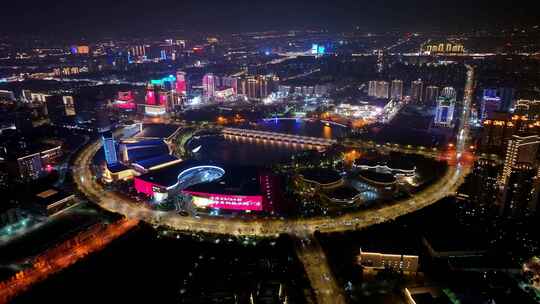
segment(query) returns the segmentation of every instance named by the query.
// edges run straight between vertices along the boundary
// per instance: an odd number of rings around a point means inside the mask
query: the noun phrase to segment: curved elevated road
[[[234,235],[243,235],[272,237],[284,233],[300,236],[319,231],[324,233],[346,231],[360,229],[390,220],[426,207],[449,195],[454,195],[471,169],[460,160],[467,144],[469,130],[468,121],[474,83],[474,69],[467,65],[468,71],[463,110],[460,116],[460,125],[458,131],[456,150],[456,164],[450,165],[442,178],[411,198],[397,201],[391,204],[334,217],[319,217],[304,219],[256,219],[252,220],[233,218],[202,218],[185,217],[172,212],[167,212],[152,210],[136,204],[131,200],[118,193],[107,191],[97,182],[90,169],[90,165],[93,157],[101,145],[99,141],[90,145],[80,153],[75,162],[78,166],[73,170],[73,175],[79,190],[91,200],[107,210],[125,215],[129,218],[139,219],[155,225],[162,225],[179,231]]]

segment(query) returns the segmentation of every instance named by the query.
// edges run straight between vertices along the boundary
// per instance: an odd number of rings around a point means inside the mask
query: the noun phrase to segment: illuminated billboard
[[[151,116],[158,116],[165,115],[166,113],[166,109],[164,106],[160,106],[146,105],[145,108],[145,114]]]
[[[193,203],[196,207],[201,208],[208,208],[230,210],[253,211],[259,211],[263,210],[263,199],[261,195],[252,196],[234,195],[229,195],[205,193],[199,192],[185,191],[183,192],[193,196]]]
[[[77,45],[79,46],[74,46],[70,48],[72,54],[88,54],[90,53],[90,49],[89,46],[85,45]]]

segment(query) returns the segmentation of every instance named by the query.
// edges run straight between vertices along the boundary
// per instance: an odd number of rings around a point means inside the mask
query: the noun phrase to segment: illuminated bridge
[[[246,129],[234,128],[225,128],[221,131],[226,137],[235,138],[245,138],[270,141],[280,143],[292,144],[311,149],[324,149],[337,143],[337,140],[314,137],[303,136],[291,134]]]

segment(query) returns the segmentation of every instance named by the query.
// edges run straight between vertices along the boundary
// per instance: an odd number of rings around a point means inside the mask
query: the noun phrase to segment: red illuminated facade
[[[154,194],[153,190],[156,185],[150,182],[148,182],[138,178],[135,178],[134,181],[134,186],[137,192],[140,193],[144,194],[150,197]]]
[[[136,108],[136,105],[134,99],[134,95],[132,91],[120,91],[122,92],[118,92],[118,96],[114,103],[114,106],[119,109],[128,110],[132,110]]]
[[[167,92],[164,92],[162,91],[158,93],[159,99],[159,105],[162,106],[167,106],[167,102],[168,98]]]
[[[150,85],[147,88],[145,100],[145,103],[148,105],[156,105],[156,95],[154,86]]]
[[[187,91],[186,74],[185,72],[179,71],[178,73],[177,71],[176,82],[176,89],[177,93],[182,95],[186,95]]]

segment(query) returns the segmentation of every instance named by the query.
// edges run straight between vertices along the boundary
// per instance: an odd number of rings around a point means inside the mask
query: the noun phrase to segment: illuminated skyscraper
[[[257,87],[258,87],[257,83],[257,79],[255,77],[251,77],[247,79],[247,94],[246,94],[249,99],[257,99]]]
[[[185,96],[187,93],[187,84],[186,73],[182,71],[178,71],[177,73],[176,80],[176,90],[178,94],[183,95]]]
[[[377,81],[369,81],[368,86],[368,96],[373,97],[375,97],[377,93]]]
[[[395,100],[401,100],[403,97],[403,81],[401,80],[394,80],[392,81],[391,90],[391,95],[390,97]]]
[[[498,182],[502,192],[501,199],[501,212],[503,215],[510,216],[522,215],[537,208],[539,184],[538,155],[538,150],[540,146],[540,136],[536,135],[528,136],[524,136],[514,135],[508,143],[506,155],[503,170],[499,178]]]
[[[116,151],[116,145],[113,134],[112,134],[110,121],[105,109],[98,112],[97,123],[98,131],[100,134],[104,152],[105,158],[107,165],[113,165],[118,163],[118,159]]]
[[[489,118],[493,117],[494,113],[500,109],[501,105],[501,99],[497,95],[497,89],[486,89],[483,91],[483,95],[481,103],[480,115],[480,119],[483,121]]]
[[[203,93],[204,97],[208,98],[212,98],[214,95],[216,87],[216,77],[213,73],[208,73],[203,76],[202,84],[203,86]]]
[[[435,119],[435,124],[441,126],[448,127],[452,127],[453,123],[453,118],[455,106],[455,99],[451,99],[447,98],[441,96],[437,101],[437,105]]]
[[[513,168],[518,164],[522,164],[537,165],[537,154],[540,143],[540,136],[536,135],[528,136],[513,135],[511,139],[508,142],[503,171],[499,179],[499,185],[504,186],[506,185]]]
[[[383,98],[388,98],[389,96],[389,83],[385,81],[370,81],[369,83],[368,94],[370,97]]]
[[[411,100],[415,102],[422,102],[423,96],[423,83],[421,79],[414,81],[411,84],[411,92],[410,97],[411,95]]]
[[[156,95],[155,88],[153,85],[149,84],[147,87],[145,101],[146,105],[156,105]]]

